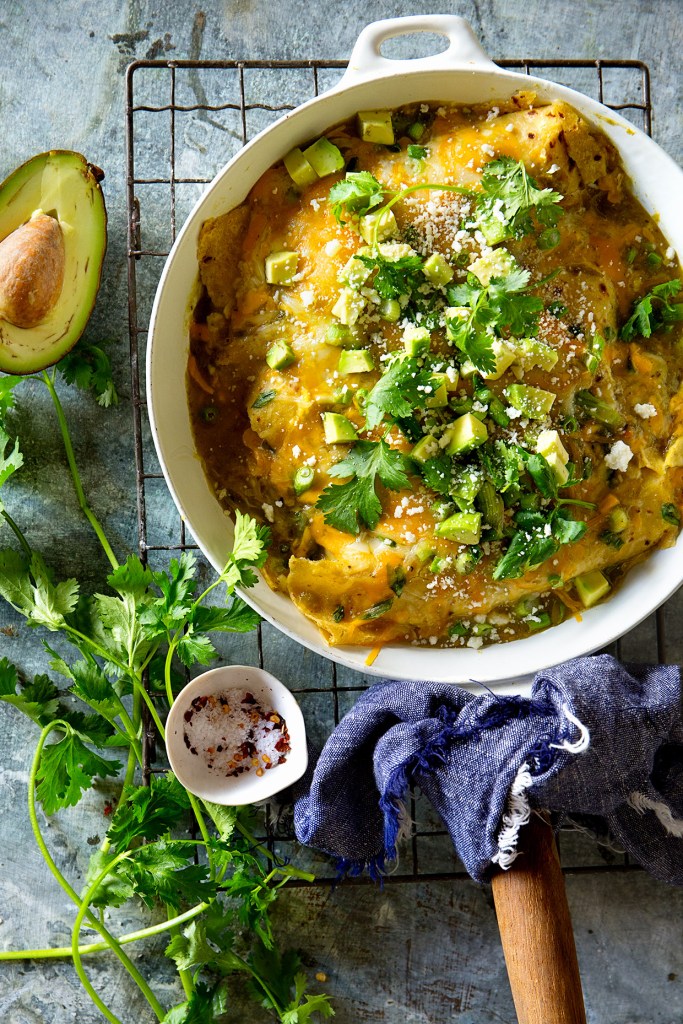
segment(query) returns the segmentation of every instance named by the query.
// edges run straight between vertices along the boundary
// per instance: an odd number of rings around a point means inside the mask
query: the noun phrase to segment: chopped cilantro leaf
[[[419,255],[406,255],[394,260],[386,259],[378,252],[370,256],[356,255],[355,258],[371,269],[376,271],[373,283],[374,288],[382,298],[395,299],[405,295],[410,296],[424,281],[424,276],[421,272],[423,261]]]
[[[344,179],[338,182],[331,188],[328,199],[332,206],[332,212],[339,223],[344,224],[343,214],[365,213],[381,203],[386,190],[382,184],[369,172],[365,171],[358,172],[347,172]]]
[[[673,279],[656,286],[640,299],[635,302],[632,314],[621,329],[621,338],[626,341],[630,341],[639,336],[647,338],[660,329],[669,330],[675,322],[683,321],[683,302],[671,304],[670,300],[680,292],[683,283],[678,279]]]
[[[424,160],[427,156],[427,148],[417,145],[409,145],[407,148],[407,152],[409,157],[416,160]]]
[[[572,543],[580,539],[587,531],[587,524],[582,521],[575,521],[565,507],[557,507],[549,515],[543,512],[519,512],[515,518],[517,529],[506,552],[494,568],[493,575],[494,580],[515,579],[520,578],[528,571],[540,565],[555,554],[563,544]]]
[[[415,357],[395,360],[368,394],[365,410],[367,427],[373,430],[387,414],[395,420],[409,419],[415,409],[424,408],[431,392],[424,389],[432,386],[432,370],[420,367]]]
[[[512,237],[519,238],[533,231],[532,210],[540,223],[547,229],[554,229],[563,211],[557,204],[563,200],[562,195],[549,189],[539,189],[534,179],[529,176],[523,162],[504,156],[487,163],[481,180],[482,192],[477,198],[476,209],[477,221],[486,234],[486,228],[494,232],[497,241]]]
[[[453,459],[444,452],[434,458],[427,460],[422,467],[423,476],[426,484],[440,495],[445,496],[449,496],[453,485]]]
[[[410,484],[407,474],[411,468],[410,460],[400,452],[394,451],[382,440],[378,442],[358,441],[345,459],[332,467],[329,473],[336,477],[352,477],[346,483],[328,485],[315,504],[322,510],[326,523],[344,532],[357,534],[363,524],[372,530],[376,527],[382,512],[381,502],[376,492],[377,478],[387,488],[393,490],[410,489]]]

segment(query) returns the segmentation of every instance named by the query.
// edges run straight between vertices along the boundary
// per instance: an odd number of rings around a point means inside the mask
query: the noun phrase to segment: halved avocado
[[[105,175],[81,155],[70,151],[50,151],[33,158],[14,171],[0,186],[0,370],[12,374],[29,374],[57,362],[72,348],[83,332],[93,308],[99,286],[106,245],[106,211],[99,183]]]

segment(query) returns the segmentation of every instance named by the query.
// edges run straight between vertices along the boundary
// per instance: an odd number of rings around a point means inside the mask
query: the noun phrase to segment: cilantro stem
[[[37,815],[35,796],[38,770],[44,745],[51,731],[57,727],[69,729],[68,723],[56,718],[42,729],[34,755],[28,781],[28,813],[35,840],[42,855],[50,871],[60,886],[77,906],[81,907],[81,899],[58,868],[49,851],[41,833]],[[123,951],[119,943],[91,912],[87,907],[85,916],[95,929],[103,938],[107,947],[112,950],[146,997],[148,992],[155,999],[145,980],[130,959]]]
[[[190,999],[195,989],[191,970],[178,968],[178,972],[186,999]],[[168,924],[168,930],[172,937],[179,936],[181,932],[179,925],[172,925]],[[171,912],[167,906],[167,917],[171,918]]]
[[[253,844],[253,848],[270,861],[275,861],[276,857],[274,853],[261,844],[256,841],[254,836],[236,819],[235,826],[242,835]],[[287,876],[293,878],[298,878],[312,883],[315,879],[315,875],[293,867],[290,864],[282,866],[280,870],[286,872]]]
[[[180,915],[167,921],[163,921],[155,925],[119,936],[117,940],[120,945],[132,943],[161,934],[190,921],[204,913],[209,907],[210,903],[201,903]],[[0,962],[4,961],[30,959],[57,959],[72,956],[72,946],[67,947],[56,947],[43,949],[0,951]],[[111,948],[105,941],[85,944],[78,947],[81,955],[105,951]]]
[[[7,509],[2,509],[0,515],[5,519],[17,538],[30,564],[33,557],[33,553],[31,548],[23,533],[17,524],[6,510]]]
[[[79,909],[72,928],[72,944],[71,949],[75,970],[83,986],[93,1001],[112,1024],[120,1024],[119,1020],[111,1013],[95,991],[84,970],[82,964],[78,944],[81,929],[85,917],[90,914],[89,907],[98,889],[107,876],[121,861],[130,857],[131,852],[127,850],[116,855],[110,863],[100,872],[86,891],[82,901],[79,901]],[[163,1008],[145,981],[144,986],[140,986],[143,992],[159,1021],[162,1021],[165,1014]]]
[[[67,422],[59,397],[54,386],[53,381],[45,370],[42,370],[41,377],[50,394],[56,413],[68,463],[78,501],[82,511],[92,527],[113,569],[119,568],[119,564],[113,552],[99,521],[90,508],[87,502],[76,463]]]

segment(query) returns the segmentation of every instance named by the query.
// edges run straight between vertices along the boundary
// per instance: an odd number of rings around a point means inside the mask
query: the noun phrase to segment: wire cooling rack
[[[330,87],[347,67],[345,61],[163,61],[135,61],[127,69],[126,92],[129,330],[140,558],[153,564],[164,553],[198,549],[173,507],[151,441],[145,396],[144,363],[151,303],[165,259],[187,214],[213,176],[251,137],[286,112]],[[313,742],[322,742],[367,684],[360,675],[310,653],[263,623],[255,635],[229,638],[220,653],[227,661],[255,663],[272,670],[289,685],[301,704]],[[649,69],[643,62],[619,60],[527,60],[499,60],[499,66],[553,79],[596,98],[651,135],[652,115]],[[441,824],[426,803],[413,795],[410,808],[413,825],[407,852],[389,881],[393,883],[466,878]],[[679,621],[682,601],[673,601],[610,649],[618,656],[637,661],[681,660],[681,650],[667,649],[665,625]],[[561,852],[564,870],[571,873],[632,870],[627,858],[580,836],[564,837]],[[294,839],[287,811],[266,814],[265,839],[285,855]],[[165,769],[152,724],[146,723],[144,743],[144,778]],[[333,867],[316,862],[317,884],[328,885],[335,879]]]

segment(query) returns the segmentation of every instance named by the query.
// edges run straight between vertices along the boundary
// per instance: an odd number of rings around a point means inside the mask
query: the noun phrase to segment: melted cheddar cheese
[[[327,132],[349,169],[367,171],[388,190],[436,182],[478,191],[486,164],[503,156],[521,162],[538,185],[562,194],[559,241],[548,249],[538,244],[540,227],[502,243],[520,267],[530,271],[533,294],[543,300],[535,337],[559,356],[553,368],[511,366],[485,385],[508,411],[506,427],[487,421],[489,438],[532,452],[539,429],[558,430],[578,481],[559,493],[586,526],[584,535],[514,578],[494,579],[494,569],[511,540],[515,508],[506,505],[503,535],[489,540],[485,523],[475,559],[464,572],[455,569],[457,557],[469,547],[436,533],[441,513],[434,493],[415,465],[407,489],[391,490],[376,484],[382,512],[375,527],[351,534],[332,525],[317,504],[324,489],[341,482],[329,470],[348,454],[351,445],[324,441],[323,413],[341,412],[364,440],[385,440],[393,450],[408,456],[415,441],[389,420],[367,432],[360,393],[370,392],[395,353],[403,350],[403,323],[383,321],[371,280],[366,287],[366,308],[355,329],[375,368],[341,377],[338,370],[340,350],[326,340],[340,288],[339,272],[361,247],[357,219],[336,220],[327,196],[344,171],[298,188],[281,162],[265,172],[240,207],[204,224],[197,260],[204,292],[193,316],[187,384],[197,447],[219,500],[227,508],[240,508],[269,523],[274,536],[264,573],[270,585],[290,597],[331,643],[374,646],[390,643],[470,645],[515,639],[582,609],[575,581],[598,570],[613,588],[633,563],[676,538],[677,509],[683,508],[683,343],[679,324],[625,342],[619,336],[636,300],[662,282],[681,276],[679,266],[656,224],[632,195],[617,153],[605,136],[565,103],[533,106],[533,96],[521,95],[491,108],[465,108],[435,103],[400,112],[404,122],[424,114],[426,158],[410,156],[408,137],[389,147],[361,141],[353,122]],[[438,252],[451,264],[454,285],[467,281],[468,266],[492,249],[472,219],[472,197],[452,192],[416,189],[393,206],[400,240],[423,258]],[[540,422],[512,410],[505,390],[518,380],[556,395],[550,414]],[[290,284],[268,284],[263,268],[270,253],[298,253],[297,272]],[[617,429],[577,408],[577,394],[589,392],[620,415]],[[453,363],[453,347],[443,329],[432,330],[432,355]],[[265,358],[277,341],[289,344],[295,361],[277,370]],[[449,397],[479,411],[458,352],[461,374],[458,391]],[[299,495],[292,484],[297,468],[313,468],[313,486]],[[590,365],[589,348],[596,335],[606,342],[596,365]],[[615,508],[620,510],[620,530],[613,530]],[[548,504],[536,494],[536,508]]]

